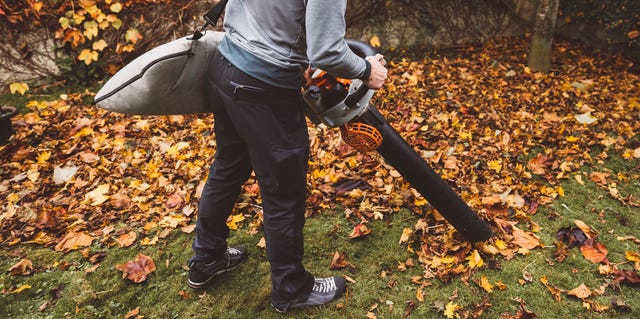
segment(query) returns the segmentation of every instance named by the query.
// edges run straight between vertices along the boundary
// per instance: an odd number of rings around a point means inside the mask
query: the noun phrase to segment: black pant
[[[193,245],[195,255],[191,260],[205,260],[223,255],[227,247],[228,228],[225,223],[238,197],[242,185],[254,170],[259,184],[263,203],[264,229],[268,257],[271,268],[272,290],[272,303],[282,305],[295,298],[306,299],[313,285],[313,276],[305,270],[302,264],[303,252],[303,234],[309,142],[302,97],[299,91],[274,87],[250,76],[236,68],[219,54],[212,58],[209,68],[208,97],[210,105],[214,110],[214,127],[217,148],[214,160],[200,200],[195,239]]]

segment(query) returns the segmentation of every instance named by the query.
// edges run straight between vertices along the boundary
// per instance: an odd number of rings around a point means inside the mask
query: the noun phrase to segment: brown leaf
[[[57,251],[65,251],[65,252],[83,247],[87,247],[91,245],[94,239],[95,238],[83,232],[73,232],[73,231],[66,234],[64,238],[53,248]]]
[[[549,291],[555,300],[559,302],[561,299],[563,290],[557,288],[551,285],[547,280],[547,275],[540,277],[540,281]]]
[[[580,285],[580,286],[567,292],[568,295],[571,295],[576,297],[580,299],[584,299],[589,297],[593,294],[591,290],[583,284]]]
[[[29,275],[33,269],[33,265],[31,261],[27,259],[22,259],[17,263],[12,266],[9,270],[9,272],[13,275]]]
[[[122,278],[126,278],[131,281],[135,283],[140,283],[146,280],[147,276],[156,270],[156,267],[153,261],[150,257],[143,254],[139,253],[135,260],[126,262],[127,263],[115,265],[115,268],[123,272]]]
[[[168,208],[174,208],[178,207],[182,205],[184,201],[181,195],[177,193],[174,193],[168,197],[166,204]]]
[[[547,167],[549,159],[548,157],[542,154],[538,154],[535,158],[533,158],[528,162],[527,166],[532,173],[537,175],[541,175],[545,174]]]
[[[602,186],[606,186],[607,184],[607,179],[610,175],[609,173],[601,172],[592,172],[590,175],[590,179],[597,184]]]
[[[355,266],[346,260],[344,252],[343,254],[338,251],[337,250],[334,254],[330,267],[330,269],[339,269],[343,268],[348,267],[353,270],[354,268],[355,270]]]

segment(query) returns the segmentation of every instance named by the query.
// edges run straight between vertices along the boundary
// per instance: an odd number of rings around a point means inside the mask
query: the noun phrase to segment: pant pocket
[[[274,162],[275,186],[280,192],[287,193],[293,193],[306,192],[306,175],[309,150],[308,144],[297,147],[291,147],[276,145],[272,145],[272,153]]]

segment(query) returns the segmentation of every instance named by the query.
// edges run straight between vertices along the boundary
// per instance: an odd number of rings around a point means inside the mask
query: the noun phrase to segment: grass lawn
[[[436,278],[423,280],[423,301],[418,301],[416,295],[420,286],[411,282],[412,277],[422,277],[424,268],[417,262],[406,261],[413,256],[398,240],[404,228],[413,226],[418,217],[406,209],[394,214],[387,219],[370,223],[371,233],[362,240],[352,240],[347,237],[353,227],[339,209],[327,210],[308,219],[306,227],[306,265],[311,272],[322,277],[341,273],[353,279],[344,298],[324,307],[293,311],[286,317],[295,318],[400,318],[446,318],[443,308],[450,302],[460,305],[462,315],[478,315],[482,318],[496,318],[506,314],[516,318],[522,307],[542,318],[638,318],[640,314],[640,289],[623,283],[618,290],[609,285],[602,295],[588,298],[592,304],[607,308],[602,312],[586,309],[582,301],[565,293],[584,284],[592,291],[611,281],[598,273],[598,266],[585,259],[577,248],[570,249],[566,259],[561,264],[553,259],[555,235],[560,228],[574,225],[574,220],[581,220],[598,232],[597,240],[609,250],[609,262],[629,269],[633,266],[625,261],[626,251],[639,251],[638,245],[629,240],[618,240],[618,236],[637,236],[640,223],[640,209],[623,205],[610,197],[606,191],[587,179],[583,185],[572,178],[563,183],[566,194],[547,207],[543,207],[531,218],[541,226],[538,234],[546,248],[533,250],[527,255],[505,260],[500,257],[465,278],[457,277],[445,284]],[[246,226],[232,232],[230,243],[249,247],[248,261],[235,271],[224,276],[206,290],[194,291],[186,286],[186,262],[190,256],[191,235],[175,231],[157,245],[106,248],[92,247],[94,253],[102,250],[106,255],[95,272],[85,273],[92,265],[79,251],[63,254],[41,246],[20,245],[9,247],[0,252],[0,289],[7,293],[0,294],[0,318],[125,318],[126,314],[139,307],[138,314],[148,318],[268,318],[281,317],[269,307],[270,282],[269,269],[264,250],[256,246],[263,233],[250,235]],[[136,284],[121,278],[121,272],[113,267],[132,259],[139,253],[151,256],[158,268],[144,283]],[[615,173],[638,174],[638,161],[611,160],[604,164]],[[33,274],[26,276],[11,275],[7,270],[21,260],[21,256],[33,262]],[[340,251],[354,267],[335,270],[329,270],[334,251]],[[628,180],[618,185],[622,194],[637,194],[640,184],[639,180]],[[562,291],[558,302],[541,281],[545,276],[548,284]],[[483,275],[495,288],[490,294],[477,284]],[[503,283],[503,290],[497,287],[496,282]]]

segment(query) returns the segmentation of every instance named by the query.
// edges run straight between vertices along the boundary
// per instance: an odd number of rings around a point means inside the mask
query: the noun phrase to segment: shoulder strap
[[[204,34],[203,32],[209,25],[214,26],[216,25],[226,6],[228,0],[220,0],[217,4],[204,15],[205,23],[201,28],[196,30],[191,38],[193,40],[197,40],[201,38]]]
[[[210,10],[208,11],[206,15],[204,15],[204,18],[209,25],[215,26],[225,8],[228,1],[229,0],[221,0]]]

